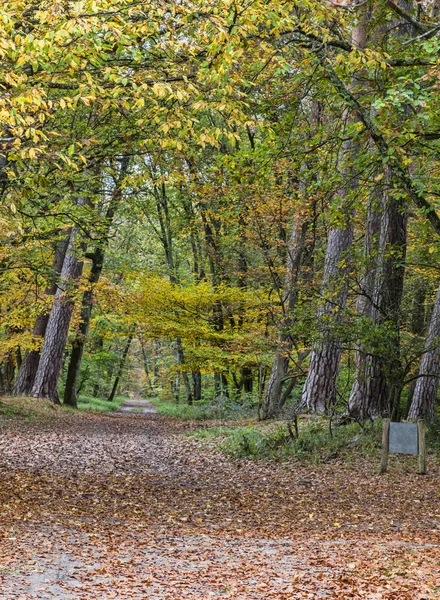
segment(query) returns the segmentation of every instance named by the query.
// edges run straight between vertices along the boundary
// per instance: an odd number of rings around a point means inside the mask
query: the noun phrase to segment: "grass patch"
[[[53,420],[60,409],[51,402],[47,400],[27,397],[0,397],[0,418],[3,420],[18,419],[22,419],[28,422],[35,422]]]
[[[109,412],[115,410],[120,407],[127,398],[121,396],[117,396],[112,402],[109,402],[105,399],[101,398],[97,398],[90,396],[80,395],[78,399],[78,408],[81,410],[88,410],[98,412]]]
[[[22,419],[26,422],[41,422],[54,420],[60,412],[77,412],[69,407],[56,405],[48,400],[44,399],[28,397],[0,397],[0,420]],[[86,411],[95,411],[102,412],[116,410],[124,401],[125,397],[118,397],[111,403],[101,398],[94,398],[86,396],[80,396],[78,403],[78,409]]]
[[[186,434],[186,437],[193,439],[200,440],[214,439],[221,438],[225,439],[228,438],[239,430],[247,431],[249,429],[247,427],[215,426],[211,426],[213,427],[208,427],[191,431]]]
[[[227,455],[234,458],[242,458],[282,460],[291,456],[309,461],[321,462],[341,458],[349,460],[356,454],[361,454],[365,456],[378,456],[381,448],[381,434],[382,426],[381,422],[370,423],[362,429],[356,424],[333,426],[331,433],[327,421],[318,418],[300,421],[299,436],[295,438],[292,431],[286,422],[278,422],[256,423],[238,427],[216,426],[191,432],[188,437],[203,440],[219,438],[217,446]]]

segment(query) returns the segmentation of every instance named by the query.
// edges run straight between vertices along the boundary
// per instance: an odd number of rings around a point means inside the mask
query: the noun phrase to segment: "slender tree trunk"
[[[278,344],[266,390],[265,400],[262,409],[262,419],[273,418],[281,410],[282,390],[288,371],[290,358],[290,352],[293,346],[293,339],[290,331],[293,323],[293,315],[298,295],[298,282],[301,262],[304,249],[307,229],[309,224],[308,220],[304,221],[303,216],[299,216],[294,222],[289,242],[284,295],[282,302],[283,315],[278,336]]]
[[[31,350],[26,352],[18,372],[12,393],[16,396],[28,396],[31,394],[40,359],[40,350]],[[45,296],[54,296],[57,290],[57,280],[62,270],[63,264],[70,238],[70,234],[65,236],[59,241],[55,250],[55,254],[52,269],[52,284],[45,289]],[[44,339],[45,334],[49,318],[50,312],[43,310],[37,317],[33,331],[33,337]]]
[[[189,405],[193,405],[193,397],[190,383],[188,374],[186,371],[182,371],[181,373],[184,384],[186,395],[186,400]],[[176,338],[176,352],[178,363],[181,366],[185,364],[184,352],[183,351],[183,346],[180,338]]]
[[[42,351],[31,395],[35,397],[47,398],[55,403],[59,403],[58,386],[62,358],[66,343],[74,302],[72,294],[73,289],[77,284],[82,272],[83,262],[78,259],[75,249],[75,244],[79,229],[75,227],[72,230],[61,273],[59,285],[55,295],[54,301],[47,325]],[[85,204],[85,200],[79,200],[78,205]]]
[[[134,335],[132,332],[127,339],[127,341],[123,351],[121,359],[115,379],[111,392],[108,398],[108,402],[112,402],[115,398],[119,383],[122,375],[126,360],[131,344]]]
[[[64,404],[76,408],[77,406],[77,385],[84,347],[90,324],[92,310],[93,294],[93,287],[98,281],[102,271],[104,255],[102,249],[98,248],[93,254],[91,271],[89,277],[88,284],[88,288],[83,294],[79,326],[75,338],[72,343],[72,348],[68,365],[65,389],[64,394]]]
[[[93,388],[92,395],[95,399],[99,396],[100,386],[99,381],[95,381]],[[102,350],[104,345],[104,341],[101,335],[97,338],[97,342],[96,345],[99,350]]]
[[[419,377],[417,380],[408,416],[409,419],[414,420],[422,418],[430,422],[434,421],[440,372],[440,285],[437,292],[424,352],[421,363],[419,373]]]
[[[153,366],[153,384],[155,390],[158,387],[160,371],[158,359],[160,352],[160,348],[161,348],[159,340],[155,340],[154,345],[155,351],[154,349]]]
[[[72,348],[68,368],[64,396],[64,404],[77,408],[77,384],[84,350],[84,346],[87,338],[91,318],[93,303],[93,288],[98,283],[103,269],[105,253],[105,248],[108,242],[108,236],[110,227],[113,221],[117,206],[121,198],[121,184],[128,170],[129,164],[129,157],[124,156],[121,162],[120,173],[109,203],[105,217],[105,229],[101,245],[96,248],[91,257],[92,261],[91,269],[88,281],[88,289],[83,293],[79,327],[75,338],[72,344]]]
[[[153,385],[151,379],[148,363],[148,360],[144,342],[142,338],[140,337],[139,336],[140,345],[141,343],[141,348],[143,363],[144,370],[147,382],[148,389],[150,393],[151,394],[152,394],[154,390]]]

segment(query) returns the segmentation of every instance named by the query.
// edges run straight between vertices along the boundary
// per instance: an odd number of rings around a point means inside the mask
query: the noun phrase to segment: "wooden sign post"
[[[390,419],[385,419],[383,423],[382,450],[380,468],[380,475],[387,472],[389,452],[394,453],[414,455],[418,455],[418,471],[421,475],[426,473],[426,425],[424,420],[420,420],[416,423],[399,423],[391,422]]]

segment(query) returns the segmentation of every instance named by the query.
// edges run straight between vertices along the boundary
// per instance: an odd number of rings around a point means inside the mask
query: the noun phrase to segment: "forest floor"
[[[431,460],[427,476],[420,476],[391,459],[389,474],[378,477],[376,460],[355,456],[351,462],[330,461],[316,466],[292,460],[283,463],[229,460],[220,453],[184,436],[195,424],[159,416],[138,406],[136,412],[72,414],[54,411],[50,417],[29,422],[20,418],[0,419],[0,600],[12,600],[203,599],[217,598],[242,599],[362,598],[403,600],[440,598],[440,467]]]

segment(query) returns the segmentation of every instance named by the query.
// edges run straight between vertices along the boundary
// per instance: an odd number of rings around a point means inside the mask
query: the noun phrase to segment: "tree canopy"
[[[193,403],[205,395],[257,401],[261,418],[273,417],[286,406],[362,419],[384,416],[434,419],[437,402],[440,298],[438,281],[440,220],[438,198],[440,5],[434,0],[418,3],[389,0],[369,2],[199,0],[178,2],[118,0],[72,1],[15,0],[0,8],[1,229],[0,234],[0,385],[3,392],[44,397],[74,405],[78,389],[106,395],[141,368],[143,393],[164,393]]]

